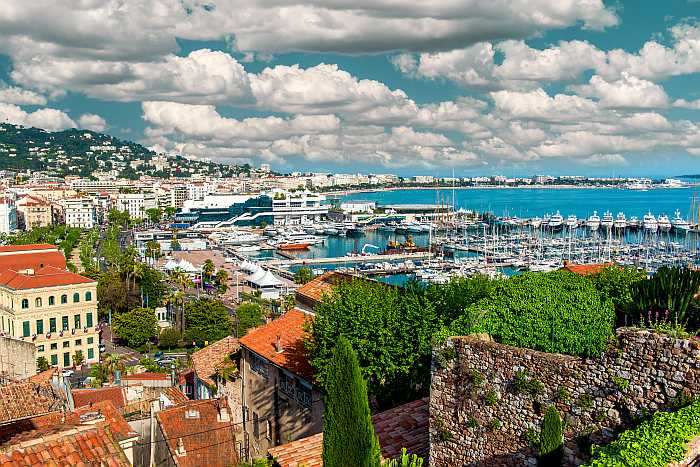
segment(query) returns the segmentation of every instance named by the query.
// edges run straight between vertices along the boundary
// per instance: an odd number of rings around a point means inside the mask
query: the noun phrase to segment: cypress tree
[[[563,455],[563,448],[562,421],[559,413],[554,405],[548,407],[544,418],[542,430],[540,436],[539,465],[544,466],[560,466]]]
[[[347,339],[341,335],[336,345],[328,368],[326,390],[324,402],[323,467],[376,467],[380,465],[380,452],[379,443],[372,424],[367,393],[366,384],[361,375],[357,356]]]

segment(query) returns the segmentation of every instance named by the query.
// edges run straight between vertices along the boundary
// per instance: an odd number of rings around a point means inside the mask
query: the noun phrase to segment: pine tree
[[[549,406],[545,414],[543,425],[540,437],[539,465],[544,466],[560,466],[563,455],[563,450],[562,421],[559,413],[555,406]]]
[[[379,442],[373,427],[370,413],[366,385],[361,375],[357,356],[347,339],[341,336],[334,349],[328,372],[328,377],[324,404],[323,467],[376,467],[380,465],[380,453]]]

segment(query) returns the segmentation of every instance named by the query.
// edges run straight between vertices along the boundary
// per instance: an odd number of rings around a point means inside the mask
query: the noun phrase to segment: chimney
[[[178,439],[176,451],[176,455],[179,457],[185,456],[186,455],[186,451],[184,445],[183,439],[180,437]]]
[[[280,337],[281,336],[277,335],[276,338],[274,346],[277,353],[281,353],[282,351],[282,347]]]

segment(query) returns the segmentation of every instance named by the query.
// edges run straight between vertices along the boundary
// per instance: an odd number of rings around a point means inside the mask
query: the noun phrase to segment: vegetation
[[[361,374],[357,356],[353,350],[349,341],[341,336],[332,352],[327,371],[328,379],[324,401],[323,465],[329,467],[362,466],[371,467],[380,465],[380,455],[379,442],[372,424],[366,386]]]
[[[139,361],[140,366],[144,367],[145,371],[150,372],[163,373],[167,372],[167,369],[160,366],[153,358],[147,357],[142,357]]]
[[[179,330],[171,327],[162,330],[158,337],[158,347],[169,350],[175,347],[178,347],[182,339],[182,335]]]
[[[512,384],[515,390],[518,392],[535,396],[541,394],[544,390],[544,386],[542,382],[534,378],[531,378],[526,370],[525,370],[515,372],[515,377]]]
[[[611,266],[605,268],[598,273],[587,277],[593,282],[597,290],[605,297],[609,297],[612,301],[616,314],[616,322],[617,326],[626,326],[634,323],[634,319],[629,315],[634,302],[633,287],[638,283],[646,280],[646,273],[633,268],[622,268],[615,266]]]
[[[593,450],[594,454],[593,459],[586,465],[594,467],[663,467],[673,462],[681,461],[685,455],[687,442],[700,435],[700,400],[695,400],[689,405],[674,412],[657,412],[651,419],[641,423],[637,428],[623,432],[614,442],[602,447],[595,446]]]
[[[663,267],[658,269],[650,279],[638,282],[632,288],[632,292],[635,297],[632,310],[635,316],[639,316],[640,324],[649,326],[653,326],[662,321],[690,329],[697,329],[700,324],[700,312],[690,304],[700,288],[700,272],[685,268],[673,267],[675,268]]]
[[[82,350],[76,350],[72,357],[73,365],[74,367],[78,367],[82,365],[85,361],[85,359]]]
[[[382,465],[386,467],[423,467],[424,459],[415,454],[408,454],[407,449],[402,447],[401,457],[397,459],[390,459]]]
[[[117,315],[113,322],[113,326],[115,334],[125,341],[128,346],[134,348],[144,344],[157,335],[157,319],[153,310],[148,308],[137,307],[130,311]]]
[[[612,301],[601,296],[588,279],[566,271],[558,271],[544,274],[527,273],[504,280],[494,282],[489,295],[469,307],[450,327],[451,335],[464,335],[476,332],[487,332],[497,341],[505,344],[548,352],[590,357],[600,355],[612,335],[615,317]]]
[[[48,370],[50,367],[50,365],[46,357],[41,356],[37,358],[37,367],[40,372]]]
[[[563,455],[563,429],[562,420],[558,411],[555,406],[549,406],[545,413],[541,432],[539,438],[539,465],[544,466],[560,466]]]
[[[203,345],[207,342],[216,342],[231,334],[232,328],[232,323],[225,306],[223,302],[206,298],[200,299],[188,302],[185,306],[185,319],[186,327],[184,335],[187,341]]]
[[[294,275],[293,279],[296,284],[305,284],[311,281],[314,277],[312,270],[308,267],[304,266],[299,269]]]
[[[465,309],[472,304],[489,296],[494,286],[495,282],[484,275],[477,275],[467,278],[461,277],[453,279],[446,284],[432,284],[426,287],[425,292],[427,300],[431,302],[436,310],[440,310],[440,318],[442,323],[447,324],[453,321],[463,315]],[[408,288],[416,288],[417,284],[409,284]]]
[[[249,329],[259,326],[262,322],[263,314],[261,306],[258,303],[248,302],[240,305],[236,310],[236,314],[237,320],[235,328],[237,337],[241,337],[248,333]]]
[[[5,243],[11,245],[20,245],[40,243],[46,243],[56,245],[64,254],[66,258],[70,258],[72,252],[80,240],[81,230],[77,228],[70,228],[63,224],[44,227],[37,227],[27,231],[21,231],[13,234],[6,237]]]

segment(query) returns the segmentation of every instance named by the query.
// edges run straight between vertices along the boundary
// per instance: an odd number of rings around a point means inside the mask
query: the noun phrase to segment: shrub
[[[513,386],[517,392],[528,394],[535,396],[540,394],[544,391],[544,387],[543,383],[536,379],[529,377],[527,370],[516,371],[515,377],[513,381]]]
[[[634,300],[632,289],[633,285],[646,279],[646,273],[633,268],[621,268],[617,266],[611,266],[605,268],[598,273],[588,276],[598,291],[605,297],[609,298],[613,302],[617,317],[617,325],[621,326],[629,324],[629,312]]]
[[[493,389],[486,394],[485,398],[485,402],[487,406],[495,406],[498,402],[498,396],[497,394]]]
[[[558,390],[557,391],[557,400],[561,401],[562,402],[567,402],[570,398],[570,393],[568,389],[564,386],[559,386]]]
[[[563,454],[563,432],[562,420],[558,411],[554,406],[549,406],[546,411],[540,436],[539,453],[540,465],[560,465]]]
[[[579,396],[578,401],[578,405],[579,407],[584,409],[588,409],[592,408],[593,404],[593,399],[591,395],[587,394],[583,394]]]
[[[529,428],[524,434],[525,439],[531,447],[540,449],[539,448],[540,442],[540,435],[537,431],[532,428]]]
[[[471,306],[452,324],[450,331],[452,335],[464,335],[476,332],[487,332],[497,341],[505,344],[553,353],[560,353],[578,356],[593,357],[601,354],[613,332],[615,317],[613,305],[610,299],[602,296],[588,279],[566,271],[558,271],[544,274],[527,273],[493,283],[489,295]]]
[[[626,379],[622,377],[614,376],[612,379],[613,383],[617,389],[618,391],[623,392],[627,390],[629,386],[629,380]]]
[[[502,424],[501,420],[497,418],[494,418],[489,421],[487,425],[487,429],[490,431],[496,431],[500,429],[502,425]]]
[[[483,386],[485,379],[483,375],[479,372],[473,369],[470,373],[470,378],[471,384],[475,387],[479,387]]]
[[[693,298],[697,293],[700,286],[700,272],[686,268],[672,267],[660,267],[651,278],[637,283],[631,288],[634,296],[633,306],[635,314],[640,317],[640,321],[644,324],[651,326],[657,321],[659,315],[663,315],[669,323],[692,327],[696,327],[700,324],[700,320],[691,305]]]
[[[686,453],[686,446],[689,441],[700,434],[700,403],[697,399],[690,405],[675,412],[658,412],[650,419],[640,424],[637,428],[623,432],[615,441],[603,447],[595,446],[593,450],[594,457],[587,465],[593,467],[621,467],[632,466],[663,467],[673,462],[681,461]]]
[[[467,427],[472,428],[476,428],[479,424],[476,418],[472,416],[467,420]]]
[[[398,459],[390,459],[384,464],[384,467],[422,467],[424,463],[424,459],[415,454],[411,454],[409,455],[406,448],[402,448],[401,457]]]
[[[441,416],[437,415],[435,418],[435,425],[438,435],[438,439],[442,442],[448,441],[452,439],[452,434],[445,425],[444,421]]]

